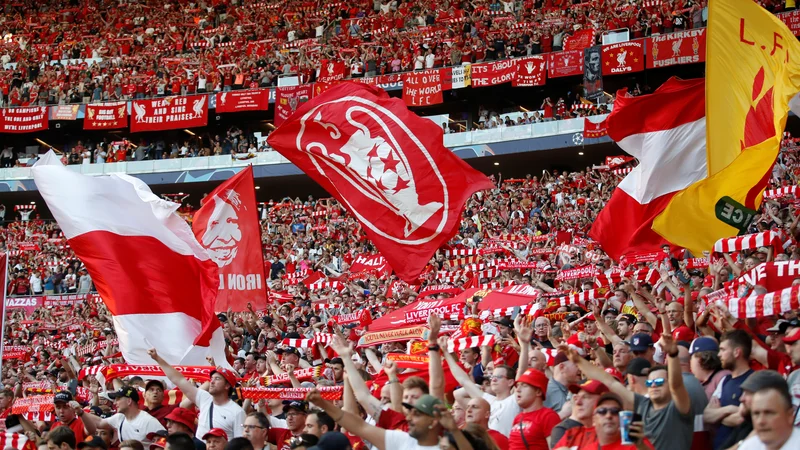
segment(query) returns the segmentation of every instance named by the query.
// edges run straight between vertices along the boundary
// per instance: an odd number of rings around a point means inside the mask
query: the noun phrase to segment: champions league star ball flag
[[[219,289],[216,301],[215,312],[226,311],[230,308],[237,312],[246,311],[248,302],[256,309],[266,308],[266,286],[264,280],[264,266],[261,243],[261,234],[259,225],[252,165],[248,167],[221,184],[202,200],[202,207],[195,213],[192,223],[192,229],[196,238],[219,268]]]
[[[321,185],[356,217],[368,237],[372,240],[401,279],[411,281],[419,275],[437,249],[456,234],[466,201],[476,191],[493,188],[493,184],[487,177],[473,169],[444,146],[442,129],[431,121],[419,117],[407,109],[402,100],[390,98],[386,92],[373,86],[350,82],[337,85],[302,106],[268,137],[268,143]]]
[[[50,151],[31,168],[35,183],[77,257],[84,262],[103,301],[112,315],[121,353],[128,364],[153,364],[146,350],[155,347],[166,361],[173,365],[207,365],[206,355],[226,365],[223,330],[213,312],[219,283],[217,266],[196,240],[189,226],[176,212],[178,204],[166,201],[153,194],[144,182],[128,175],[88,176],[77,173],[63,166],[54,152]]]

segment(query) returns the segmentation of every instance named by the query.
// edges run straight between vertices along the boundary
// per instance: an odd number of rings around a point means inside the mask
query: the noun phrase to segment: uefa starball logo
[[[364,226],[384,238],[403,245],[420,245],[432,240],[442,232],[448,221],[450,194],[441,172],[429,151],[414,133],[393,112],[370,100],[354,95],[322,103],[305,113],[300,120],[300,130],[296,138],[296,149],[307,154],[312,163],[322,176],[326,177],[339,193],[341,198]],[[425,191],[420,193],[417,188],[424,179]]]

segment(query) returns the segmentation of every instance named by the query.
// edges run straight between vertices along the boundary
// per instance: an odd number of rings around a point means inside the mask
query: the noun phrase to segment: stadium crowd
[[[515,1],[487,0],[434,2],[427,0],[302,1],[152,1],[73,0],[69,2],[24,0],[4,5],[4,19],[0,24],[0,80],[1,106],[55,105],[109,101],[275,86],[281,76],[295,75],[303,82],[314,82],[322,63],[344,63],[344,76],[353,77],[373,76],[516,57],[562,50],[565,40],[577,32],[593,29],[597,43],[604,32],[627,28],[633,38],[706,26],[706,0],[533,0]],[[784,0],[764,0],[760,2],[775,13],[785,10]]]
[[[621,177],[611,169],[591,168],[576,173],[547,173],[513,180],[495,176],[496,189],[474,195],[467,203],[458,235],[435,255],[417,283],[406,284],[385,273],[350,271],[356,256],[376,253],[356,221],[331,199],[290,199],[262,204],[262,234],[271,301],[265,307],[220,314],[232,371],[212,362],[202,378],[190,381],[152,350],[149,354],[169,381],[149,378],[150,373],[115,374],[102,368],[122,363],[111,318],[96,296],[80,297],[73,305],[11,310],[6,318],[0,413],[6,431],[3,447],[23,448],[22,439],[43,449],[279,449],[526,449],[795,449],[800,443],[797,408],[800,403],[800,322],[797,309],[774,316],[740,319],[724,305],[708,300],[708,295],[763,261],[798,261],[796,199],[792,194],[766,201],[750,232],[772,230],[786,236],[786,245],[709,256],[704,264],[674,253],[651,262],[614,263],[586,237],[589,228]],[[54,224],[29,215],[4,224],[2,249],[9,251],[9,296],[91,292],[91,281]],[[427,339],[356,346],[357,339],[400,308],[422,300],[447,302],[471,288],[526,293],[526,302],[508,310],[483,310],[478,292],[454,315],[429,313]],[[796,185],[800,171],[793,146],[785,148],[773,175],[772,188]],[[49,404],[11,412],[30,398],[50,393]],[[369,314],[369,320],[341,326],[336,318],[348,313]],[[595,277],[565,277],[570,270],[588,266],[598,269]],[[257,387],[285,388],[283,396],[247,394]],[[739,295],[764,292],[763,285],[748,285]],[[596,288],[601,278],[614,279],[605,289]]]

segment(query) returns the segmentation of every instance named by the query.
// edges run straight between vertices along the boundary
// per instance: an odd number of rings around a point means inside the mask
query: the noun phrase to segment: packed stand
[[[628,27],[632,38],[706,26],[706,0],[603,0],[588,2],[553,0],[445,2],[380,0],[354,2],[293,0],[285,2],[238,1],[178,2],[88,0],[68,2],[26,0],[5,5],[0,54],[3,69],[0,75],[1,106],[25,106],[103,102],[274,86],[283,75],[299,76],[301,82],[314,82],[322,63],[343,62],[347,77],[374,76],[560,51],[571,33],[594,28],[597,43],[604,32]],[[784,10],[784,1],[766,0],[761,3],[775,12]]]
[[[457,236],[434,256],[417,283],[407,284],[385,274],[350,270],[356,256],[376,253],[356,221],[331,199],[290,199],[262,204],[262,231],[271,302],[265,307],[220,314],[233,372],[212,361],[189,380],[185,368],[169,366],[153,348],[150,352],[155,368],[123,365],[110,315],[97,297],[72,306],[10,311],[6,323],[0,413],[7,431],[4,447],[24,448],[24,442],[62,448],[118,448],[245,449],[346,448],[410,449],[419,448],[496,449],[597,448],[714,449],[797,448],[800,436],[797,407],[800,403],[800,324],[797,306],[772,314],[745,314],[713,296],[763,262],[792,264],[799,259],[794,189],[797,181],[796,141],[788,140],[774,172],[769,197],[750,232],[772,231],[784,237],[777,245],[712,253],[704,259],[667,252],[663,259],[625,264],[612,263],[585,235],[621,177],[612,171],[600,169],[496,180],[497,188],[470,198]],[[55,225],[27,216],[28,221],[6,223],[4,245],[12,254],[8,267],[16,293],[34,292],[33,276],[46,280],[49,261],[81,271]],[[394,316],[424,303],[414,309],[428,312],[415,322],[430,330],[419,340],[386,340],[368,347],[355,343]],[[488,309],[485,305],[495,292],[523,298],[511,308]],[[763,282],[738,284],[739,297],[768,292]],[[43,293],[75,292],[74,283],[43,283]],[[36,405],[35,396],[54,393],[50,405]],[[597,270],[593,276],[568,275],[588,266]],[[455,313],[439,313],[448,302],[457,302]],[[800,273],[793,273],[790,285],[800,284]]]

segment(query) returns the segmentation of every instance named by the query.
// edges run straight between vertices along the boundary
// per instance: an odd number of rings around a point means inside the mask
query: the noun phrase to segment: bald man
[[[508,448],[508,438],[501,433],[488,427],[489,420],[491,413],[491,406],[484,398],[475,398],[469,400],[465,414],[465,424],[474,424],[482,427],[487,430],[488,433],[500,449],[504,449]]]

